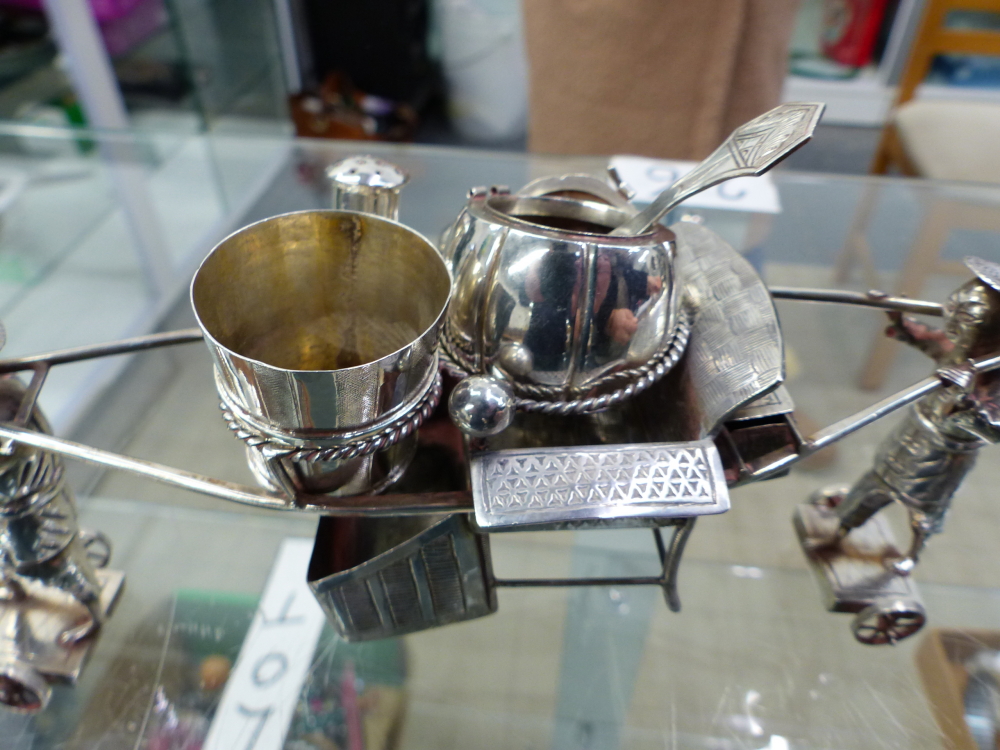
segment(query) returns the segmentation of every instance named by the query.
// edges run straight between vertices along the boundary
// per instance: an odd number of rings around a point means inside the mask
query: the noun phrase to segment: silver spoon
[[[825,108],[824,103],[789,103],[781,105],[737,128],[714,152],[691,171],[668,187],[645,209],[609,233],[615,236],[641,235],[657,222],[670,210],[689,197],[717,184],[735,177],[760,175],[810,140]]]

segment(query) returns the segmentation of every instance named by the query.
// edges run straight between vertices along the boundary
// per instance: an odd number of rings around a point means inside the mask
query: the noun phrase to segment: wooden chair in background
[[[917,88],[925,79],[936,56],[946,54],[1000,57],[1000,31],[963,28],[949,25],[955,12],[967,11],[1000,14],[1000,0],[928,0],[870,169],[873,174],[886,174],[893,168],[906,175],[942,180],[1000,184],[1000,105],[984,102],[913,99]],[[937,191],[922,201],[923,216],[917,237],[898,278],[895,294],[916,297],[922,293],[927,279],[933,273],[968,274],[960,262],[943,263],[939,256],[953,228],[1000,231],[1000,212],[995,205],[985,205],[962,199],[961,189],[954,190],[954,198],[942,197]],[[836,268],[838,280],[844,281],[853,265],[861,264],[867,285],[877,286],[877,277],[865,234],[876,206],[877,185],[866,191],[848,234],[846,245]],[[898,350],[899,343],[880,335],[875,340],[859,380],[862,388],[881,387]]]

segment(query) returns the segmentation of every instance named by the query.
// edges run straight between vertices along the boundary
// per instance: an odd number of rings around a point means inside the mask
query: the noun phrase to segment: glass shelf
[[[945,534],[934,538],[915,575],[928,611],[928,630],[892,649],[861,646],[850,636],[850,616],[826,613],[789,521],[794,507],[820,486],[851,482],[866,469],[890,419],[846,439],[822,459],[779,479],[734,490],[730,512],[698,521],[680,571],[681,614],[670,614],[657,589],[503,590],[495,616],[405,637],[392,653],[405,655],[405,669],[374,683],[406,709],[399,736],[400,748],[799,748],[940,747],[942,740],[913,660],[932,628],[995,629],[1000,621],[1000,556],[996,551],[998,462],[996,448],[985,447],[979,464],[956,498]],[[192,324],[184,292],[192,268],[227,229],[281,212],[329,206],[324,167],[342,157],[368,151],[404,167],[413,177],[402,193],[401,219],[434,240],[458,213],[473,185],[507,184],[514,190],[537,176],[570,172],[602,174],[605,158],[567,158],[413,146],[206,135],[126,138],[126,167],[140,166],[167,252],[168,292],[149,293],[130,235],[97,243],[95,231],[126,212],[113,173],[124,164],[112,135],[0,130],[0,164],[27,173],[71,165],[87,176],[62,182],[28,184],[0,233],[0,269],[22,256],[31,272],[2,298],[13,355],[110,339],[167,317],[172,328]],[[181,696],[201,662],[186,655],[183,638],[168,644],[169,614],[209,601],[229,624],[247,620],[283,538],[313,536],[315,518],[241,510],[121,474],[108,474],[80,505],[83,525],[106,532],[116,547],[111,566],[125,571],[129,584],[77,688],[60,688],[51,711],[36,718],[0,716],[0,737],[16,739],[12,750],[74,750],[101,746],[151,748],[159,685],[169,700],[211,707],[211,696]],[[919,181],[821,176],[778,171],[773,174],[783,209],[777,216],[698,210],[704,221],[747,255],[773,285],[893,289],[934,211],[945,205],[979,212],[980,224],[947,232],[921,295],[939,302],[968,276],[936,263],[975,254],[999,261],[1000,190]],[[207,350],[196,343],[173,350],[156,384],[140,366],[126,368],[99,404],[124,424],[115,440],[90,436],[102,446],[214,476],[251,483],[242,448],[220,419]],[[778,306],[786,342],[788,384],[802,422],[830,423],[930,373],[931,364],[916,352],[903,351],[879,391],[859,391],[856,379],[886,319],[874,311],[781,301]],[[648,574],[657,567],[647,531],[494,534],[492,541],[497,576]],[[327,634],[312,675],[326,687],[343,680],[343,663],[329,659],[330,648],[351,656],[356,675],[369,674],[388,657],[336,644]],[[868,208],[864,253],[843,264],[852,223]],[[51,414],[81,409],[79,391],[69,391],[44,404]],[[36,237],[37,251],[12,243],[19,237]],[[23,138],[35,139],[50,152],[23,149]],[[167,682],[160,664],[180,670]],[[125,400],[144,382],[143,399]],[[94,143],[85,153],[76,145],[82,137]],[[133,666],[131,683],[115,676]]]

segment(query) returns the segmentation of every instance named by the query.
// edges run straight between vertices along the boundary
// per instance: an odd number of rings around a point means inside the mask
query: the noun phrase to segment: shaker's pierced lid
[[[409,177],[406,173],[394,165],[381,159],[369,155],[350,157],[342,160],[328,167],[326,173],[328,178],[334,183],[345,186],[397,189],[406,183]]]

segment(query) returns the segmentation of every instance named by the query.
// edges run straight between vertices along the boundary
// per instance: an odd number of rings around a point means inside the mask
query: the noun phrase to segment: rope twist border
[[[404,414],[371,436],[334,447],[324,447],[312,445],[302,445],[265,435],[242,421],[224,402],[220,402],[223,418],[235,436],[249,447],[262,451],[266,450],[277,457],[290,459],[294,461],[315,462],[329,461],[362,457],[391,446],[413,433],[438,406],[442,393],[442,377],[439,370],[429,387],[417,402]]]
[[[566,416],[601,411],[639,394],[659,380],[674,367],[683,355],[689,342],[696,313],[692,305],[685,304],[679,312],[678,320],[667,346],[659,353],[643,365],[603,376],[590,387],[594,387],[628,378],[628,383],[608,393],[588,398],[564,400],[545,397],[553,391],[550,387],[519,383],[511,383],[515,390],[515,407],[521,411]],[[443,366],[450,374],[461,379],[470,375],[453,353],[455,343],[442,336],[444,355],[442,359]],[[541,398],[524,398],[521,393],[535,395]]]

